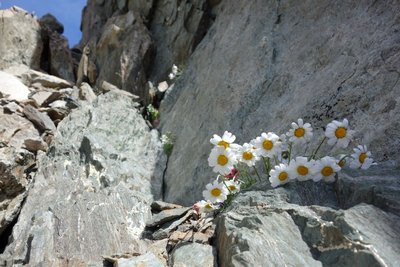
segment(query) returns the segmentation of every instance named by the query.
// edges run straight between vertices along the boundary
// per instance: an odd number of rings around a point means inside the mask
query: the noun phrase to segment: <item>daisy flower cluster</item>
[[[174,80],[176,78],[180,76],[181,72],[178,67],[174,64],[173,65],[171,71],[171,72],[168,76],[170,80]]]
[[[348,148],[349,144],[353,142],[355,131],[350,128],[348,120],[344,118],[342,121],[334,120],[326,126],[323,138],[313,150],[309,150],[314,134],[312,124],[304,122],[301,118],[296,122],[292,122],[291,127],[285,134],[279,135],[272,132],[263,133],[254,139],[241,145],[235,143],[236,136],[226,130],[222,136],[214,134],[210,141],[213,147],[208,158],[209,166],[218,174],[216,179],[207,185],[203,193],[204,200],[197,202],[194,206],[195,211],[199,213],[206,213],[224,208],[239,191],[246,188],[263,179],[268,179],[272,187],[280,186],[292,181],[303,181],[312,180],[316,182],[322,181],[330,183],[336,180],[338,172],[347,164],[350,168],[366,169],[375,164],[370,152],[365,145],[359,145],[354,148],[352,153],[341,153],[336,156],[320,156],[318,152],[325,142],[331,147],[331,151],[336,151]],[[258,170],[263,168],[265,172],[260,174]]]

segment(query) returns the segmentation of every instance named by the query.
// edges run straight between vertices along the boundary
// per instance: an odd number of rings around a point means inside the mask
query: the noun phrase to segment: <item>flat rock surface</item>
[[[0,93],[8,99],[13,100],[20,101],[27,100],[30,92],[27,86],[24,85],[19,79],[12,75],[4,72],[0,70]]]
[[[178,245],[173,252],[171,262],[172,262],[171,266],[176,267],[184,267],[188,266],[195,267],[212,267],[216,266],[216,260],[213,247],[210,245],[205,245],[196,243],[186,242]]]
[[[184,207],[182,208],[170,209],[164,210],[158,213],[154,214],[153,215],[151,220],[146,223],[147,228],[148,227],[153,227],[167,222],[180,217],[184,215],[185,213],[189,211],[190,208]]]

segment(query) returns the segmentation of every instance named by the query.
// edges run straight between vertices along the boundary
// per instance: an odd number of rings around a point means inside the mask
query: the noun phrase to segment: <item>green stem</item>
[[[269,178],[270,166],[270,158],[268,158],[262,157],[264,164],[265,171],[267,176],[267,178]]]
[[[261,183],[261,178],[255,166],[253,166],[253,167],[258,178]]]
[[[317,148],[312,154],[310,159],[315,159],[315,157],[321,146],[324,142],[326,139],[326,137],[324,137],[321,142]]]
[[[292,143],[289,143],[289,150],[288,161],[288,165],[290,163],[292,150]]]
[[[226,184],[225,180],[223,180],[223,182],[225,186],[228,190],[231,195],[232,193],[232,192]]]

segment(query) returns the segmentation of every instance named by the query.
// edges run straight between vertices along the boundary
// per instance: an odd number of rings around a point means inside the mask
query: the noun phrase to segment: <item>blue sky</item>
[[[50,13],[56,17],[64,26],[64,35],[68,38],[70,47],[72,47],[78,43],[81,37],[80,27],[81,13],[83,8],[86,4],[86,0],[0,0],[0,9],[5,9],[10,7],[14,5],[18,6],[32,13],[33,12],[39,17],[40,17],[47,13]]]

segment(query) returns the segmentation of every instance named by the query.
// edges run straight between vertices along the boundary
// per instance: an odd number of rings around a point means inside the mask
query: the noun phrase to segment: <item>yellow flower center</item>
[[[217,159],[217,163],[222,166],[226,165],[228,162],[228,158],[224,155],[219,155]]]
[[[279,180],[281,181],[285,181],[288,177],[288,176],[287,172],[284,172],[284,171],[280,173],[278,177]]]
[[[295,136],[299,138],[304,136],[305,132],[304,128],[300,128],[302,127],[295,129],[294,134]]]
[[[228,187],[230,191],[235,191],[236,190],[236,186],[234,185],[229,185]]]
[[[225,149],[229,148],[229,143],[226,142],[222,140],[218,142],[218,146],[224,146]]]
[[[304,176],[308,174],[309,171],[307,167],[303,166],[298,166],[297,171],[299,174]]]
[[[364,163],[364,162],[367,157],[366,153],[362,152],[364,153],[362,153],[359,155],[359,159],[360,163]]]
[[[247,151],[243,153],[243,158],[246,160],[251,160],[253,158],[253,154],[251,152]]]
[[[204,207],[207,209],[212,209],[213,208],[211,204],[209,203],[207,203],[207,205],[206,203]]]
[[[335,132],[335,136],[338,138],[343,138],[345,137],[347,133],[347,129],[343,127],[338,127],[340,128],[337,128]]]
[[[331,175],[333,174],[333,170],[330,166],[326,166],[321,170],[321,174],[326,177]]]
[[[271,150],[273,147],[273,142],[269,140],[265,140],[263,143],[263,148],[266,150]]]
[[[211,190],[211,195],[215,197],[219,197],[221,195],[222,191],[218,188],[215,188]]]

